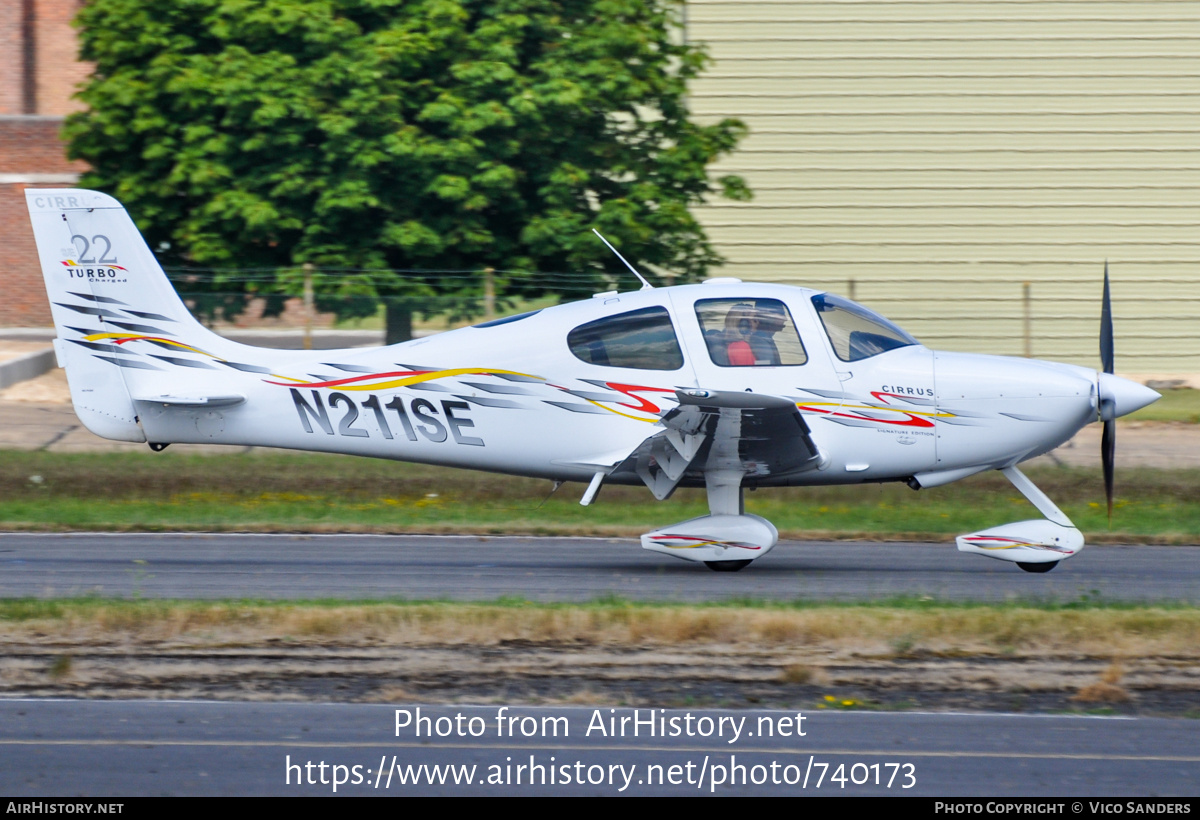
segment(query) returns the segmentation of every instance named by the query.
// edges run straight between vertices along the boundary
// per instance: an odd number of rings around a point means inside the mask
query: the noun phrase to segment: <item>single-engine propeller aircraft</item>
[[[122,205],[106,194],[76,189],[30,189],[26,195],[57,332],[57,361],[65,367],[76,412],[88,429],[104,438],[147,443],[156,452],[171,443],[222,443],[353,454],[587,483],[581,504],[591,504],[603,482],[645,485],[661,501],[680,487],[705,487],[711,513],[642,535],[643,548],[733,572],[768,553],[779,537],[771,522],[743,511],[744,488],[901,481],[916,489],[934,487],[988,470],[1000,470],[1044,517],[995,527],[958,537],[958,550],[1009,561],[1030,572],[1045,572],[1084,547],[1081,531],[1016,466],[1058,446],[1091,421],[1104,422],[1103,459],[1111,514],[1114,420],[1160,397],[1140,384],[1113,375],[1112,333],[1106,270],[1101,333],[1102,371],[1052,362],[929,350],[890,321],[839,295],[796,287],[714,279],[701,284],[617,292],[381,348],[319,351],[261,349],[236,343],[206,330],[190,315]]]

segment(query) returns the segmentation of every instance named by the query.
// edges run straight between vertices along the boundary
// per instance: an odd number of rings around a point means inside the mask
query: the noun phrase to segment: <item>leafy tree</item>
[[[734,147],[746,130],[736,119],[703,126],[688,119],[685,86],[706,64],[704,51],[681,40],[677,0],[172,0],[93,0],[80,11],[82,58],[96,63],[94,76],[78,95],[90,109],[67,119],[71,155],[92,165],[82,184],[108,190],[126,204],[166,264],[237,268],[314,266],[325,271],[316,284],[324,296],[375,295],[388,303],[389,342],[407,338],[412,313],[435,295],[464,287],[423,270],[500,270],[507,293],[533,295],[547,286],[537,272],[568,271],[578,274],[556,290],[567,297],[590,293],[608,277],[631,278],[589,230],[596,226],[633,261],[684,280],[701,276],[719,260],[689,208],[712,194],[749,198],[741,178],[710,179],[705,166]]]

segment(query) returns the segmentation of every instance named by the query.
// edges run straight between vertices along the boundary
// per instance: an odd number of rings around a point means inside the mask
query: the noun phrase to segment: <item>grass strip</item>
[[[8,451],[0,453],[0,528],[29,530],[405,532],[434,532],[629,536],[707,512],[703,490],[680,490],[668,504],[659,504],[642,487],[606,487],[591,508],[577,504],[584,486],[567,484],[553,495],[548,481],[350,457],[263,451],[215,456],[180,453],[56,453]],[[999,473],[989,473],[944,487],[915,492],[900,484],[871,484],[830,487],[766,489],[746,494],[746,510],[772,520],[785,537],[937,539],[1040,515]],[[1118,499],[1111,529],[1108,523],[1099,471],[1071,468],[1030,469],[1029,475],[1075,521],[1090,542],[1157,543],[1196,543],[1200,535],[1200,470],[1124,470],[1118,477]]]
[[[1200,608],[1189,606],[1142,606],[1086,600],[1071,604],[1029,602],[997,604],[927,602],[916,598],[871,604],[737,602],[706,605],[644,604],[612,598],[585,604],[544,604],[512,599],[486,603],[402,602],[121,601],[78,599],[0,601],[0,640],[104,645],[146,642],[229,647],[277,643],[282,645],[455,646],[499,644],[665,646],[688,644],[753,644],[768,648],[816,646],[875,654],[969,652],[973,654],[1061,653],[1118,658],[1169,656],[1182,661],[1200,656]]]

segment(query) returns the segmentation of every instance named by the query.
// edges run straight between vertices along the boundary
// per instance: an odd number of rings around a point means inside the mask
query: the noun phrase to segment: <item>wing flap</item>
[[[741,473],[742,477],[777,478],[819,468],[823,457],[794,401],[778,396],[697,389],[676,390],[680,405],[663,415],[660,423],[666,428],[645,439],[611,474],[635,473],[660,501],[667,498],[690,476],[702,481],[704,473],[711,471]]]

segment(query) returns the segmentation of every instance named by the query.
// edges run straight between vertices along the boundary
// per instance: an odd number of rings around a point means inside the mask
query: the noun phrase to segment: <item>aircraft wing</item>
[[[680,404],[662,417],[661,424],[666,428],[643,441],[610,475],[635,473],[660,500],[668,498],[679,485],[703,485],[705,472],[741,473],[744,478],[779,478],[817,468],[822,458],[805,421],[792,400],[770,395],[689,388],[675,391]]]

